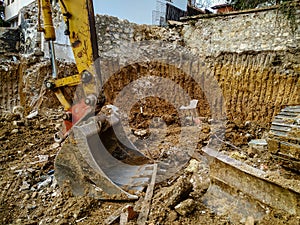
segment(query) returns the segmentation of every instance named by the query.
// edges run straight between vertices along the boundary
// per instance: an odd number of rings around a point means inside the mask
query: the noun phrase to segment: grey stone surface
[[[21,36],[20,30],[17,28],[8,28],[0,27],[0,54],[3,54],[9,52],[18,52],[20,48]]]
[[[191,23],[184,25],[183,32],[184,42],[194,51],[206,55],[215,55],[221,52],[233,52],[258,51],[283,50],[299,48],[300,46],[300,26],[298,25],[300,21],[300,14],[298,10],[295,15],[295,21],[290,20],[278,9],[259,12],[253,12],[246,14],[233,15],[218,17],[200,19],[193,24]]]

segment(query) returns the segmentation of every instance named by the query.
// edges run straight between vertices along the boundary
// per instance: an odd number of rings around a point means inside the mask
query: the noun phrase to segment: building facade
[[[11,27],[15,27],[18,26],[20,22],[19,17],[19,13],[22,8],[34,2],[36,0],[5,0],[5,20],[10,23]]]

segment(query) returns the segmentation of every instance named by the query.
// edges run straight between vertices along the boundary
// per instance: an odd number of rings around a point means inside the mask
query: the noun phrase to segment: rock
[[[38,190],[42,188],[46,187],[50,185],[52,181],[52,176],[49,176],[47,179],[42,182],[38,183],[37,188]]]
[[[253,148],[258,151],[262,152],[267,150],[268,145],[266,140],[264,139],[253,139],[255,140],[251,140],[248,144],[250,148]]]
[[[253,158],[258,152],[257,149],[253,148],[254,147],[249,147],[247,150],[247,155],[248,153],[249,157]]]
[[[171,211],[168,215],[168,221],[170,222],[174,222],[178,217],[178,213],[177,215],[176,211]]]
[[[20,191],[27,190],[29,190],[30,186],[30,185],[27,181],[23,181],[23,183],[21,187],[20,186]]]
[[[201,132],[205,133],[206,134],[210,133],[211,130],[210,127],[211,126],[205,125],[201,128]]]
[[[13,129],[11,132],[11,134],[14,134],[19,133],[19,130],[17,129]]]
[[[186,199],[186,200],[175,206],[175,211],[181,215],[181,216],[185,216],[191,213],[195,209],[196,205],[193,199]]]
[[[235,151],[231,153],[230,152],[230,157],[235,159],[238,160],[246,160],[247,158],[247,156],[243,153],[237,152],[239,151]]]
[[[135,132],[134,130],[134,134],[137,136],[142,137],[148,136],[147,135],[149,132],[146,130],[137,130]]]
[[[194,159],[193,159],[191,160],[190,161],[190,162],[188,166],[185,170],[186,171],[192,173],[196,173],[198,171],[199,167],[199,161],[198,161]]]
[[[60,144],[58,143],[53,143],[50,148],[52,151],[52,149],[56,149],[56,148],[60,147]]]
[[[250,217],[247,217],[245,224],[246,225],[254,225],[255,223],[255,221],[253,217],[252,216],[248,216]]]
[[[179,177],[178,179],[172,186],[163,188],[157,193],[155,197],[155,202],[152,204],[157,204],[155,203],[157,200],[158,204],[161,202],[166,207],[173,207],[188,196],[191,192],[193,187],[189,180],[189,177]]]
[[[13,126],[23,126],[24,125],[24,121],[20,120],[22,121],[14,121],[12,122]]]
[[[32,198],[36,198],[38,196],[38,192],[33,192],[32,197]]]
[[[207,190],[210,185],[209,170],[207,163],[204,161],[200,161],[193,159],[191,159],[189,164],[185,170],[187,172],[192,174],[190,180],[191,185],[192,183],[193,188],[193,192],[191,192],[190,196],[192,196],[194,198],[198,198],[202,196]]]
[[[30,197],[29,193],[28,195],[27,193],[24,198],[25,201],[29,199]]]

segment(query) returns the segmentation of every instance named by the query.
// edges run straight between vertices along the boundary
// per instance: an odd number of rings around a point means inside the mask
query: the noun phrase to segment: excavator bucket
[[[118,119],[114,116],[109,118],[101,116],[96,116],[81,125],[74,126],[70,135],[63,145],[55,160],[55,176],[60,186],[67,185],[71,188],[74,195],[87,195],[96,198],[106,200],[134,200],[138,198],[138,194],[150,183],[154,165],[149,163],[149,159],[135,148],[135,147],[127,138]]]

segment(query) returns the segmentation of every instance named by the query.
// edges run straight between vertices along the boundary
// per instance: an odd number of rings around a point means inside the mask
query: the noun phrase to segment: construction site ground
[[[0,123],[0,186],[1,190],[0,205],[0,224],[20,224],[24,225],[47,224],[105,224],[105,220],[117,210],[128,204],[136,206],[141,202],[103,201],[84,196],[77,197],[72,195],[67,185],[61,188],[57,185],[53,174],[55,157],[61,146],[53,141],[53,135],[59,128],[62,121],[62,110],[44,109],[39,111],[38,115],[31,119],[21,118],[20,114],[2,113]],[[155,186],[147,224],[213,224],[235,224],[229,220],[230,211],[222,215],[218,215],[204,205],[201,198],[206,191],[210,184],[209,173],[209,168],[204,157],[201,152],[201,148],[207,143],[210,134],[209,123],[204,122],[200,125],[186,126],[181,128],[190,130],[192,136],[193,130],[201,131],[197,144],[197,148],[187,165],[170,178]],[[267,152],[259,153],[250,152],[243,136],[250,133],[252,137],[260,138],[264,135],[268,128],[262,128],[254,125],[242,128],[228,125],[232,135],[227,137],[229,141],[235,132],[241,134],[239,138],[230,141],[240,147],[235,149],[229,145],[223,144],[223,150],[233,157],[253,165],[265,171],[283,171]],[[267,207],[265,217],[259,222],[255,221],[251,216],[243,219],[237,224],[287,224],[294,225],[299,224],[300,219],[299,215],[293,215]],[[177,142],[178,126],[170,125],[167,130],[165,145]],[[153,150],[147,149],[153,158],[160,158],[163,154],[163,147]],[[291,180],[299,180],[299,176],[285,172],[280,175],[290,176]],[[132,218],[129,224],[136,224],[136,218]],[[132,141],[138,141],[135,136]],[[114,224],[119,224],[117,219]],[[160,132],[158,127],[156,132]]]

